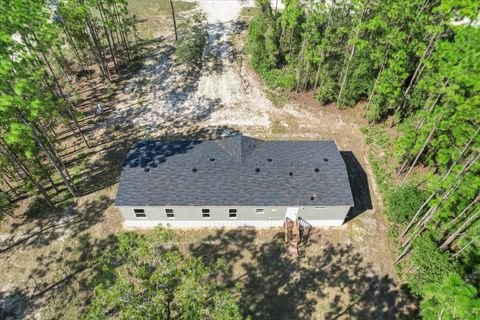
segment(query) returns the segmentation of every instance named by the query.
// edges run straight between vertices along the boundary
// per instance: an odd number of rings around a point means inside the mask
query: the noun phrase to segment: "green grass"
[[[128,10],[129,8],[130,15],[134,15],[138,21],[137,28],[139,37],[143,39],[148,39],[155,38],[158,31],[162,29],[169,28],[173,31],[173,23],[171,17],[171,13],[170,2],[167,0],[130,0]],[[192,2],[178,1],[173,1],[177,21],[177,25],[183,13],[196,8],[197,4]]]
[[[384,128],[372,126],[368,128],[362,128],[361,131],[366,136],[365,141],[367,145],[370,145],[369,156],[375,178],[382,193],[385,193],[389,191],[393,183],[393,177],[394,172],[392,167],[389,165],[391,160],[391,146],[392,142]]]
[[[240,16],[243,17],[250,18],[256,16],[260,11],[260,9],[259,8],[255,6],[256,7],[243,7],[241,11]]]
[[[275,107],[280,108],[281,108],[286,105],[285,104],[289,102],[289,98],[284,94],[282,92],[278,92],[267,87],[266,90],[267,95],[268,97]]]

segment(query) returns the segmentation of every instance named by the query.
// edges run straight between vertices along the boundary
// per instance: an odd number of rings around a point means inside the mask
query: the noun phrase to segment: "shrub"
[[[288,67],[280,69],[274,69],[261,73],[264,79],[269,87],[274,89],[279,87],[289,89],[294,89],[296,85],[295,73],[291,71]]]
[[[179,33],[179,37],[177,42],[175,51],[177,59],[181,62],[191,66],[200,63],[206,43],[208,34],[205,25],[205,15],[198,12],[187,18],[180,24],[178,29]]]
[[[425,193],[420,190],[416,187],[411,185],[405,185],[403,186],[395,187],[392,191],[388,192],[385,199],[387,204],[387,213],[389,217],[393,222],[401,224],[409,221],[425,200]]]
[[[101,275],[96,279],[95,294],[83,318],[84,320],[113,318],[130,319],[214,319],[237,320],[242,319],[240,308],[234,297],[232,290],[226,288],[220,279],[223,271],[222,265],[218,264],[214,268],[206,267],[199,259],[185,258],[175,246],[172,232],[157,227],[151,234],[141,234],[130,232],[117,234],[117,247],[113,250],[105,252],[101,259]]]
[[[250,56],[253,68],[258,72],[263,73],[277,67],[279,50],[275,30],[267,18],[262,15],[259,15],[252,20],[249,25],[246,47],[246,51]]]
[[[416,239],[413,245],[410,262],[413,264],[414,268],[412,272],[408,275],[408,283],[413,292],[419,295],[423,295],[426,285],[434,283],[441,283],[445,277],[452,273],[456,273],[461,272],[457,261],[451,259],[451,253],[441,251],[431,235],[432,234],[427,233]]]
[[[441,283],[436,283],[428,284],[425,288],[424,299],[420,305],[420,314],[423,320],[450,319],[480,319],[480,301],[477,296],[477,290],[472,286],[462,281],[458,274],[452,273],[447,276]]]

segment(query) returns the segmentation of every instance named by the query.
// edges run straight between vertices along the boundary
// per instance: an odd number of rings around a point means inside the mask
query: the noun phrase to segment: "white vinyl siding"
[[[161,224],[176,227],[239,227],[246,226],[263,227],[282,226],[284,220],[287,207],[270,207],[266,206],[262,208],[251,206],[240,206],[235,208],[229,207],[220,207],[214,206],[206,208],[204,207],[178,207],[146,207],[142,208],[134,207],[119,207],[123,215],[127,225],[134,226],[142,226],[149,227]],[[314,226],[341,226],[349,210],[348,206],[328,207],[299,207],[298,216]],[[145,218],[137,218],[133,209],[143,209],[146,214]],[[202,209],[209,209],[210,218],[206,218],[202,217]],[[174,214],[174,218],[167,218],[166,209],[172,209]],[[260,214],[256,213],[256,209],[264,209],[264,213]],[[232,210],[236,210],[236,217],[231,216]]]

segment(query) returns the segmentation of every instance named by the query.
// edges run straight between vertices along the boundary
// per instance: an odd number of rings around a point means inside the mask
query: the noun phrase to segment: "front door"
[[[298,213],[299,209],[298,207],[288,207],[286,210],[286,212],[285,217],[288,218],[293,221],[296,221],[298,217]]]

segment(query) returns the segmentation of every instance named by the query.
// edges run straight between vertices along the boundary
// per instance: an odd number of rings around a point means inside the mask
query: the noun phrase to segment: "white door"
[[[297,220],[298,216],[299,207],[288,207],[286,210],[286,212],[285,217],[288,218],[293,221]]]

